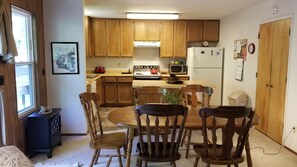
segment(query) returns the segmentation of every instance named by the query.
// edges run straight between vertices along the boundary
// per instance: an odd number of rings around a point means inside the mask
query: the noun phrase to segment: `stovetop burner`
[[[133,68],[133,73],[134,79],[145,80],[160,80],[161,76],[160,72],[160,68],[159,65],[134,65]],[[157,73],[152,74],[151,70],[157,70]]]

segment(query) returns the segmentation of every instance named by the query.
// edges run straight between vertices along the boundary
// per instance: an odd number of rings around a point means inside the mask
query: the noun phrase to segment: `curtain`
[[[9,6],[8,5],[7,0],[0,0],[0,56],[4,56],[3,57],[2,59],[7,62],[11,62],[13,57],[13,56],[17,56],[17,50],[15,42],[13,35],[12,30]]]

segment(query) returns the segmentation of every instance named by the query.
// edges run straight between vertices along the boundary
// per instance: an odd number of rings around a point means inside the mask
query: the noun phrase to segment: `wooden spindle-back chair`
[[[110,158],[107,165],[108,167],[111,162],[112,158],[117,156],[119,161],[119,166],[122,166],[122,163],[120,149],[121,148],[125,145],[126,134],[122,132],[104,134],[101,120],[99,110],[99,106],[98,102],[99,98],[100,98],[98,94],[85,92],[79,95],[81,103],[82,104],[86,120],[89,134],[91,139],[89,145],[91,148],[95,150],[92,159],[90,166],[92,166],[97,163],[99,156],[111,157]],[[113,149],[117,150],[117,155],[100,155],[100,150],[102,149]]]
[[[199,114],[202,118],[203,132],[203,144],[197,144],[193,146],[194,150],[197,154],[196,160],[194,166],[197,167],[200,156],[204,162],[209,166],[210,164],[221,165],[225,165],[229,166],[232,165],[236,166],[244,161],[244,157],[242,155],[243,150],[248,139],[248,135],[252,122],[254,115],[254,111],[250,108],[242,106],[221,106],[217,108],[204,108],[200,109]],[[207,129],[211,129],[211,133],[207,133]],[[209,143],[208,139],[211,139],[211,143]]]
[[[179,145],[181,141],[181,138],[184,127],[187,114],[187,108],[181,105],[173,104],[145,104],[140,106],[136,106],[136,110],[135,108],[137,122],[139,135],[139,142],[137,146],[140,151],[138,158],[139,162],[138,165],[141,166],[144,160],[146,166],[148,161],[153,162],[171,162],[175,167],[175,161],[180,159],[181,155],[179,153]],[[162,139],[160,139],[160,128],[162,131],[163,135]]]

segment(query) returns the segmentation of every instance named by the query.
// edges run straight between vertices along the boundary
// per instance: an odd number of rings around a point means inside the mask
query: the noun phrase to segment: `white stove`
[[[133,76],[135,80],[160,80],[161,78],[160,70],[160,66],[158,65],[134,65],[133,68]]]

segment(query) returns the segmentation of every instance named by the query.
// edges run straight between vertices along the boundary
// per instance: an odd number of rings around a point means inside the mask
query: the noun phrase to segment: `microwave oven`
[[[185,64],[171,64],[171,62],[168,66],[169,74],[180,74],[184,75],[187,74],[187,65]]]

